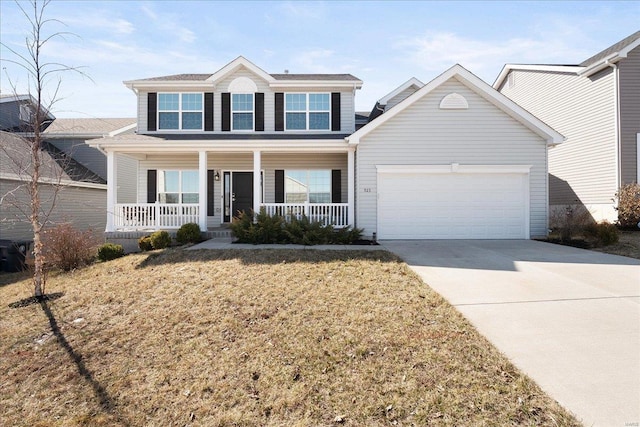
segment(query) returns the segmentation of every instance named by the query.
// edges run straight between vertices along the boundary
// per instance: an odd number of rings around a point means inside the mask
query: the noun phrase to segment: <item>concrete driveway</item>
[[[485,336],[518,367],[533,379],[550,395],[579,418],[587,426],[638,426],[640,422],[640,261],[633,259],[534,241],[440,241],[381,241],[382,245],[402,258],[425,282],[449,301]]]

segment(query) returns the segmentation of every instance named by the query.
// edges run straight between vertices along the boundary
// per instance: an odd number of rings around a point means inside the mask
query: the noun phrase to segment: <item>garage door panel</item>
[[[502,238],[526,238],[526,187],[529,183],[524,174],[465,174],[385,173],[378,176],[378,236],[382,239],[412,239],[427,238],[431,239]]]

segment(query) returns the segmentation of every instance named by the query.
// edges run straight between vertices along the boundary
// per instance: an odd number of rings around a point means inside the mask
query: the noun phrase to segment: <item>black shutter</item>
[[[204,93],[204,131],[214,131],[213,117],[214,111],[213,113],[214,101],[214,93]]]
[[[275,131],[284,131],[284,93],[275,93]]]
[[[147,110],[147,131],[157,131],[157,121],[156,117],[157,107],[157,93],[148,93]]]
[[[331,94],[331,131],[341,131],[341,125],[340,96],[340,92],[335,92]]]
[[[284,203],[285,194],[284,183],[284,170],[275,170],[275,203]]]
[[[148,169],[147,172],[147,203],[155,203],[157,195],[157,170]]]
[[[221,111],[222,115],[222,131],[231,131],[231,100],[230,93],[222,93],[222,107]]]
[[[342,203],[341,190],[341,170],[332,170],[332,203]]]
[[[264,131],[264,93],[255,93],[255,104],[254,108],[255,112],[255,131]]]
[[[215,174],[215,170],[207,170],[207,216],[214,216],[214,192]]]

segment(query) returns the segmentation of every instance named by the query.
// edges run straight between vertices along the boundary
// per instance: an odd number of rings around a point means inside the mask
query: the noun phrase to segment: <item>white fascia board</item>
[[[525,64],[505,64],[500,73],[493,84],[493,88],[498,89],[503,83],[510,71],[514,70],[537,71],[551,72],[570,73],[578,74],[586,68],[584,67],[576,65],[575,66],[567,65],[547,65]]]
[[[128,131],[136,128],[137,126],[137,121],[133,123],[122,128],[109,132],[107,136],[111,137],[119,135]]]
[[[268,73],[257,66],[253,63],[242,56],[237,57],[237,58],[230,62],[210,76],[206,81],[210,83],[216,82],[230,74],[234,72],[239,68],[243,66],[266,81],[270,83],[276,79]]]
[[[411,86],[415,86],[419,89],[423,87],[424,83],[414,77],[413,77],[408,80],[386,95],[377,101],[382,105],[386,105],[390,99],[396,96]]]
[[[87,182],[67,180],[68,179],[57,180],[57,179],[41,177],[38,181],[41,184],[54,185],[58,186],[87,188],[105,190],[107,190],[107,185]],[[0,172],[0,180],[4,180],[20,182],[31,182],[31,177],[27,176],[22,176],[18,174],[8,173],[4,173]]]
[[[376,169],[378,173],[403,174],[447,174],[451,173],[470,174],[478,173],[489,174],[504,174],[508,173],[515,174],[529,174],[533,165],[473,165],[452,163],[443,165],[376,165]]]
[[[132,141],[120,140],[116,142],[102,139],[96,139],[85,142],[90,146],[105,152],[132,153],[153,153],[157,154],[196,153],[200,151],[215,152],[251,152],[255,150],[260,150],[266,152],[307,152],[330,153],[342,153],[349,151],[349,146],[343,139],[329,140],[285,140],[281,141],[267,140],[240,141],[236,140],[196,141],[162,141],[162,145],[155,141]]]
[[[184,81],[176,80],[174,81],[127,81],[123,82],[127,87],[135,92],[138,90],[159,92],[163,90],[175,91],[192,90],[212,90],[216,87],[211,82],[205,81]]]
[[[455,78],[475,92],[546,140],[548,145],[555,145],[563,142],[565,138],[559,133],[489,85],[481,79],[460,65],[456,64],[391,109],[346,138],[350,145],[358,145],[361,138],[388,121],[420,99],[450,79]]]
[[[279,80],[269,84],[270,88],[276,89],[280,88],[284,89],[293,88],[329,88],[333,87],[344,88],[350,88],[361,89],[363,82],[359,80],[356,81],[352,80],[343,81],[329,80]]]

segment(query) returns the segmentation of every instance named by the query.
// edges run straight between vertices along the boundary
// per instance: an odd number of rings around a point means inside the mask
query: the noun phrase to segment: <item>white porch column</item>
[[[207,184],[208,186],[207,177],[207,151],[199,151],[199,221],[199,226],[202,231],[207,231]]]
[[[348,224],[355,228],[355,148],[350,146],[347,153],[348,159],[348,190],[347,194],[348,210]]]
[[[255,150],[253,153],[254,164],[253,169],[253,209],[255,213],[259,213],[262,195],[261,180],[261,151]]]
[[[115,154],[112,150],[107,153],[107,209],[106,232],[111,232],[115,231],[114,217],[115,213],[117,197],[116,193],[117,189],[117,184],[116,163]]]

